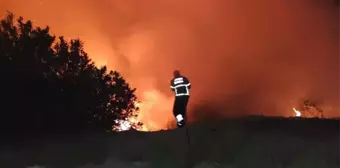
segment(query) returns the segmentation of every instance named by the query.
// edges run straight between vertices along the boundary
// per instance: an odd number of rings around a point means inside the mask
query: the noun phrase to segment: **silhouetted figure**
[[[189,81],[186,77],[181,75],[179,70],[175,70],[173,76],[174,74],[174,78],[171,81],[170,86],[173,91],[174,91],[175,95],[175,100],[173,109],[173,113],[176,118],[177,122],[177,126],[180,127],[184,126],[186,117],[186,110],[190,95],[190,93],[191,85]]]

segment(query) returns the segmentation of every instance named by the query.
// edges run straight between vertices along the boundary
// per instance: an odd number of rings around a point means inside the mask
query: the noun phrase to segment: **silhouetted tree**
[[[57,38],[49,33],[49,27],[43,28],[38,27],[34,28],[31,21],[26,21],[21,17],[16,21],[13,14],[9,13],[7,17],[0,21],[0,68],[1,78],[0,93],[1,101],[0,122],[1,130],[10,133],[40,133],[61,131],[68,132],[80,131],[90,129],[111,131],[116,119],[123,119],[134,114],[137,109],[134,104],[137,99],[134,93],[136,89],[131,89],[129,85],[121,75],[117,72],[112,71],[108,72],[106,67],[97,68],[88,56],[84,50],[82,42],[78,39],[72,40],[68,42],[62,37]]]

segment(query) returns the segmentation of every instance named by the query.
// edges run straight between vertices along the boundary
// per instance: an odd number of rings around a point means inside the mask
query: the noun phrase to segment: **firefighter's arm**
[[[191,85],[190,81],[186,78],[185,77],[185,81],[189,89],[191,89]]]
[[[174,83],[172,79],[170,82],[170,87],[173,92],[175,89]]]

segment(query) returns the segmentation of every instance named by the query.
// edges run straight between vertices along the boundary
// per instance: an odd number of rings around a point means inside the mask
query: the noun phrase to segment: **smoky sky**
[[[25,0],[7,1],[1,0],[0,5],[2,11],[8,10],[27,19],[32,19],[37,24],[42,26],[49,25],[54,33],[72,38],[78,37],[85,42],[85,46],[90,55],[96,62],[107,65],[112,69],[120,71],[140,92],[156,88],[163,96],[171,98],[172,94],[169,87],[169,83],[172,77],[172,70],[178,69],[191,80],[192,88],[192,95],[190,99],[189,108],[192,113],[204,105],[217,110],[205,110],[209,113],[217,113],[227,116],[250,114],[281,115],[288,115],[292,112],[291,108],[300,104],[302,99],[312,99],[322,107],[326,116],[339,116],[339,7],[335,0],[258,0],[188,0],[184,1],[162,0],[150,0],[146,1],[138,0],[105,0],[97,1],[91,0],[55,1],[33,0],[28,4]],[[171,113],[171,109],[167,109],[167,113]]]

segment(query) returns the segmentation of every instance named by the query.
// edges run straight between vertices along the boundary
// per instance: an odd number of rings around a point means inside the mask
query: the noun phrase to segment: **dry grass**
[[[109,135],[84,135],[80,137],[74,136],[56,136],[45,139],[35,138],[33,142],[16,148],[4,148],[0,154],[0,168],[24,168],[34,164],[43,165],[47,168],[110,168],[114,167],[121,168],[178,168],[182,167],[205,168],[251,168],[255,167],[268,168],[339,168],[339,120],[299,119],[267,118],[247,118],[236,120],[228,120],[213,124],[198,124],[190,127],[190,147],[187,143],[185,129],[147,133],[133,131]]]

